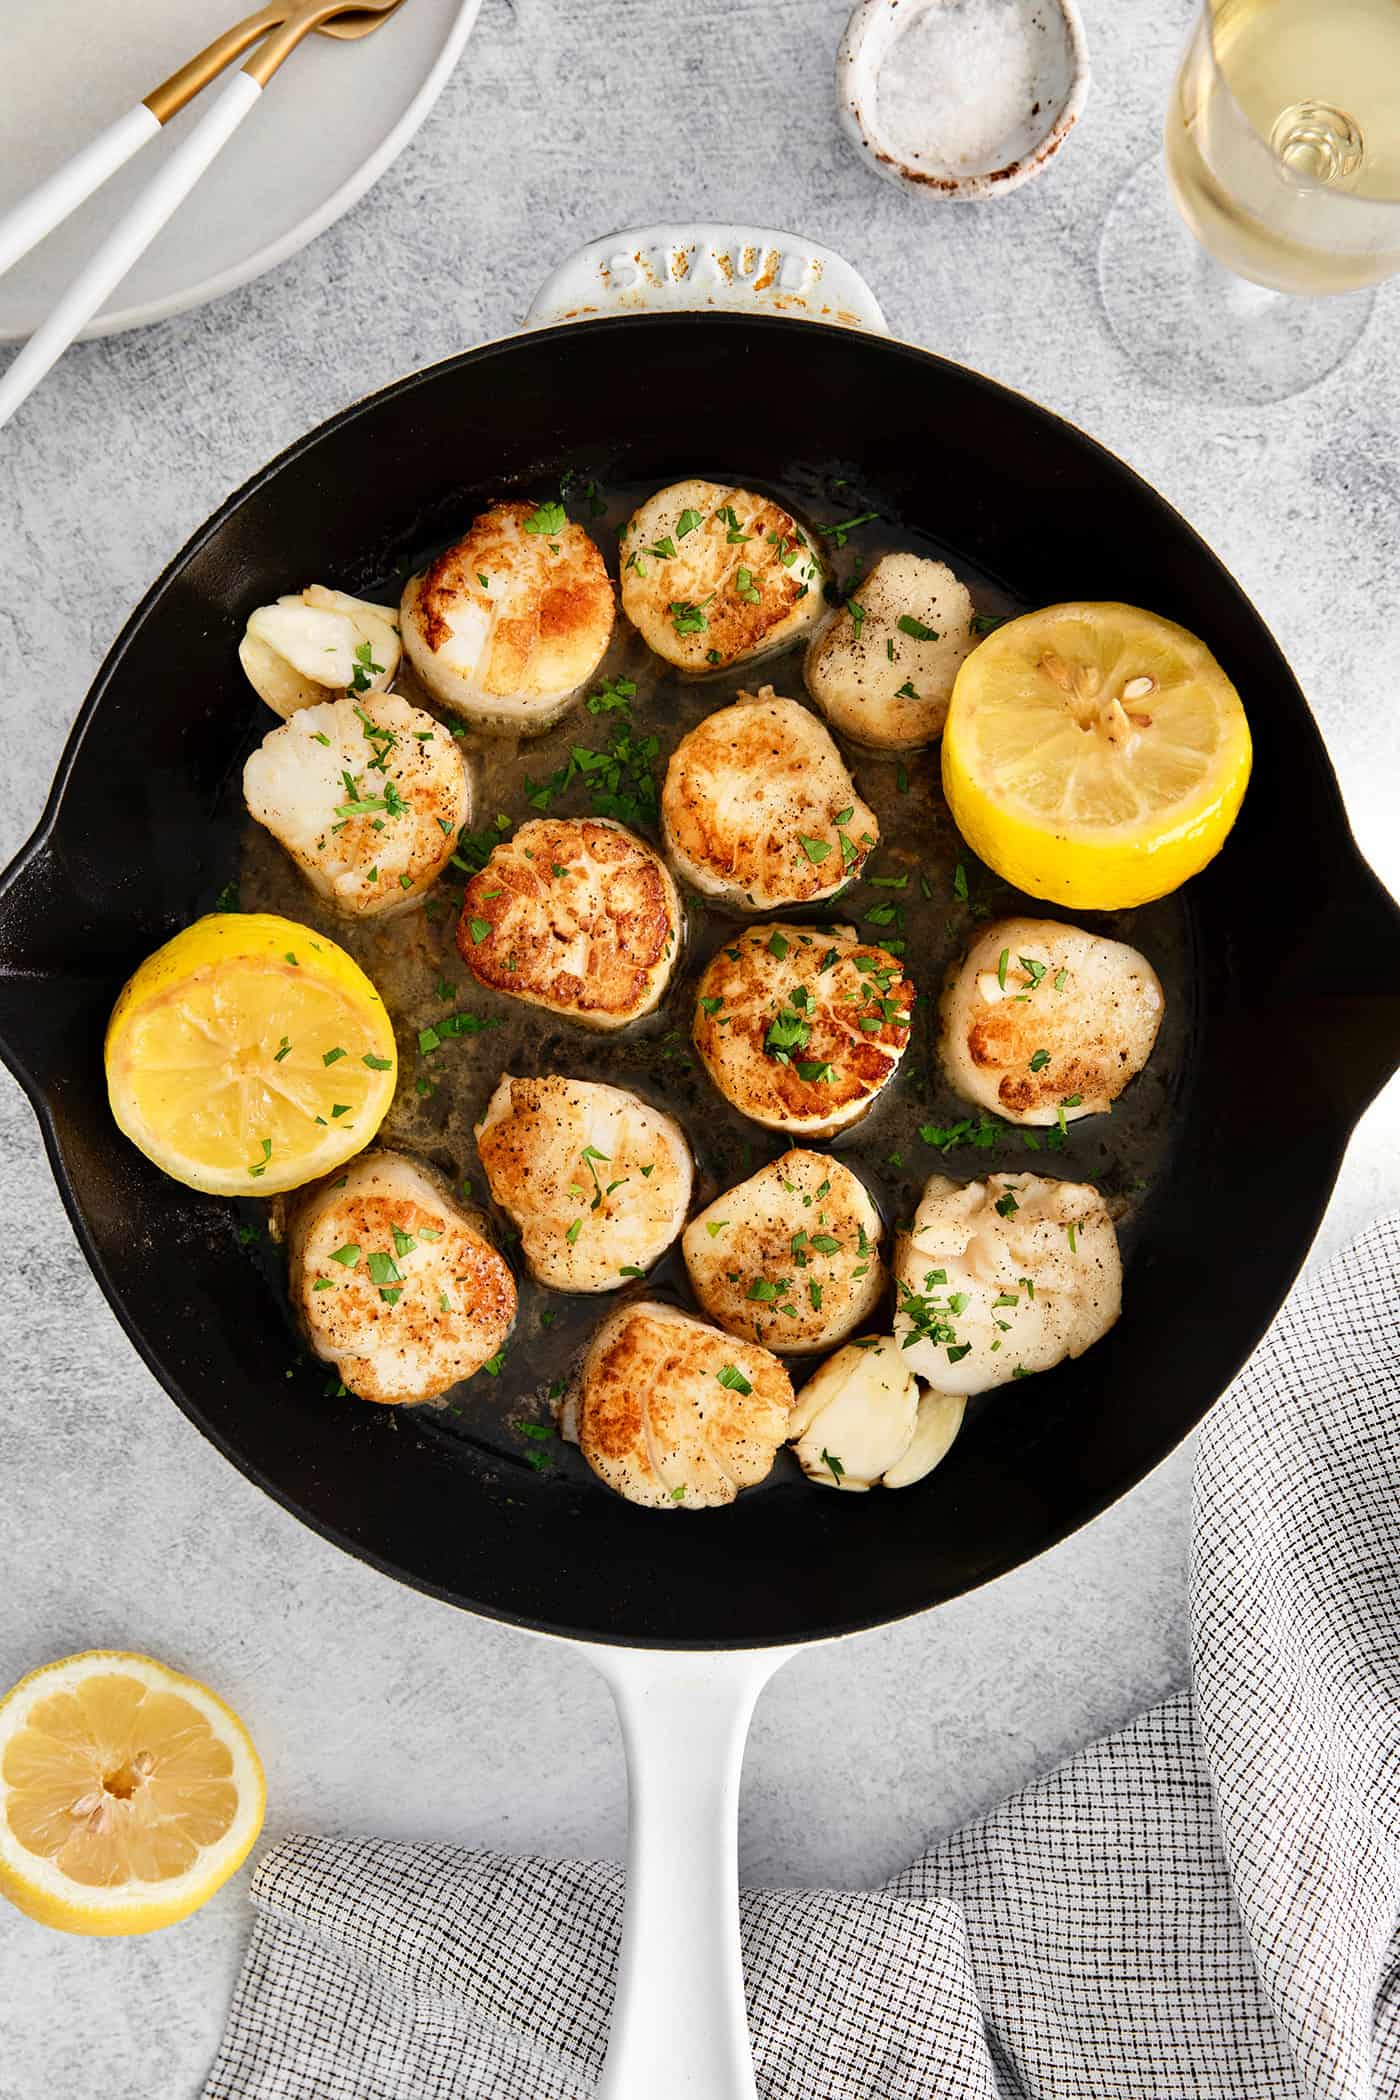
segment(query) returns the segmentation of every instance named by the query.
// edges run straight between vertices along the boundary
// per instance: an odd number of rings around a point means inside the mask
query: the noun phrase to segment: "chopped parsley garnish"
[[[859,526],[878,519],[880,515],[877,511],[870,510],[853,517],[817,527],[819,534],[832,539],[837,549],[844,549],[848,537]]]
[[[810,1039],[811,1031],[810,1024],[802,1013],[788,1008],[781,1008],[765,1033],[764,1048],[766,1053],[784,1063],[790,1062],[790,1052],[805,1048]]]
[[[290,1052],[292,1046],[288,1037],[284,1034],[281,1038],[277,1050],[274,1054],[274,1061],[279,1062],[285,1059]]]
[[[676,527],[676,536],[681,539],[700,527],[703,522],[701,513],[693,508],[688,507],[682,511]]]
[[[917,701],[921,697],[907,678],[903,685],[898,689],[895,696]]]
[[[1050,1062],[1050,1053],[1044,1047],[1035,1051],[1029,1061],[1029,1068],[1032,1073],[1037,1073],[1043,1070]]]
[[[979,635],[985,635],[993,631],[1013,616],[1008,615],[1000,616],[980,614],[974,614],[971,623],[972,631]]]
[[[402,1284],[403,1278],[392,1255],[386,1250],[372,1250],[366,1258],[370,1280],[377,1286]]]
[[[472,916],[469,920],[469,929],[473,943],[478,945],[485,941],[492,932],[491,923]]]
[[[761,600],[761,591],[754,581],[752,573],[747,567],[740,566],[737,572],[735,582],[736,594],[743,600],[752,604],[759,604]]]
[[[814,864],[820,864],[829,856],[832,850],[831,841],[812,838],[799,834],[798,842],[808,861]]]
[[[994,1208],[1000,1216],[1008,1219],[1015,1215],[1020,1207],[1015,1195],[1011,1190],[1007,1190],[995,1203]]]
[[[785,936],[779,930],[774,929],[766,945],[767,951],[777,960],[781,961],[786,958],[789,951],[790,944]]]
[[[927,1123],[919,1128],[919,1136],[923,1142],[946,1154],[959,1145],[967,1144],[984,1149],[993,1145],[1009,1133],[1008,1125],[988,1117],[984,1112],[977,1123],[966,1117],[946,1127]]]
[[[902,614],[897,619],[896,626],[904,634],[918,641],[931,641],[939,639],[939,632],[926,625],[910,615]]]
[[[867,609],[852,598],[847,600],[847,606],[852,618],[854,634],[854,639],[859,640],[867,614]]]
[[[569,1227],[565,1235],[567,1244],[572,1246],[578,1240],[582,1227],[583,1220],[579,1218],[574,1220]]]
[[[835,1077],[835,1068],[828,1062],[799,1062],[796,1067],[799,1078],[807,1083],[817,1083],[829,1080]]]
[[[731,1390],[745,1396],[751,1394],[753,1389],[751,1381],[733,1364],[725,1364],[716,1375],[717,1382],[727,1390]]]
[[[371,1053],[365,1053],[361,1061],[368,1068],[379,1071],[391,1069],[392,1060],[388,1058],[383,1058]]]
[[[674,631],[678,637],[704,632],[708,625],[705,608],[712,602],[714,593],[698,604],[688,601],[672,601],[668,608],[672,618]]]
[[[839,1486],[845,1472],[844,1464],[839,1456],[830,1453],[824,1446],[821,1453],[821,1461],[830,1471],[835,1482]]]
[[[568,521],[562,502],[551,500],[539,505],[530,517],[525,520],[524,529],[526,533],[541,536],[552,536],[561,533]]]
[[[967,902],[969,897],[968,881],[965,868],[962,863],[958,863],[955,868],[953,880],[954,893],[959,901]]]
[[[630,678],[619,677],[612,681],[605,682],[596,693],[588,697],[585,704],[589,712],[595,714],[627,710],[637,691],[636,682]]]
[[[372,645],[366,641],[356,646],[353,652],[354,670],[348,691],[355,694],[369,690],[374,675],[382,675],[384,667],[373,660]],[[380,735],[386,735],[392,740],[393,732],[379,731]]]

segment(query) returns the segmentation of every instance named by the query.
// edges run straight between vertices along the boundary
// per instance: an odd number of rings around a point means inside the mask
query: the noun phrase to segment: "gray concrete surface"
[[[305,428],[395,374],[512,327],[546,270],[579,240],[649,217],[732,216],[794,228],[845,251],[866,271],[897,331],[1004,379],[1084,424],[1153,480],[1231,563],[1290,654],[1325,730],[1364,850],[1400,889],[1400,714],[1393,694],[1400,522],[1400,291],[1389,287],[1351,364],[1303,398],[1251,413],[1174,398],[1143,385],[1106,332],[1095,292],[1096,235],[1112,195],[1155,141],[1189,0],[1084,0],[1096,81],[1083,125],[1043,182],[995,204],[934,210],[878,184],[837,135],[830,84],[843,0],[696,0],[682,15],[654,0],[489,0],[460,70],[419,138],[359,208],[294,261],[200,314],[74,351],[0,440],[0,715],[8,790],[0,800],[0,855],[28,834],[89,677],[130,606],[176,547],[230,489]],[[19,1089],[0,1077],[0,1342],[7,1366],[0,1513],[0,1683],[51,1655],[105,1642],[152,1650],[218,1685],[252,1723],[269,1772],[269,1834],[300,1826],[604,1854],[620,1851],[624,1808],[618,1745],[605,1689],[577,1655],[476,1623],[344,1559],[255,1492],[181,1418],[135,1359],[77,1253]],[[1184,1449],[1112,1512],[1042,1561],[938,1614],[796,1661],[764,1696],[746,1769],[742,1870],[749,1879],[862,1884],[889,1874],[924,1842],[1181,1682],[1190,1451]],[[76,1942],[0,1915],[0,2100],[185,2100],[199,2090],[248,1926],[245,1875],[189,1923],[145,1942]],[[1393,1086],[1361,1125],[1321,1239],[1327,1251],[1400,1197],[1400,1092]]]

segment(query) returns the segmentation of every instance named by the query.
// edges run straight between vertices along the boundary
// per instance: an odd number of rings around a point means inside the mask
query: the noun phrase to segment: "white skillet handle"
[[[588,1651],[612,1688],[625,1742],[629,1779],[627,1883],[622,1945],[609,2048],[597,2100],[755,2100],[756,2090],[745,2007],[738,1913],[737,1812],[743,1750],[754,1706],[762,1688],[795,1648],[722,1654],[685,1654],[613,1649]]]
[[[161,129],[160,122],[143,101],[133,107],[72,156],[0,219],[0,276],[66,218]]]
[[[525,319],[527,328],[627,311],[684,310],[708,307],[781,313],[886,333],[886,321],[873,292],[858,271],[833,251],[789,233],[766,228],[716,223],[690,223],[627,229],[589,244],[556,268],[539,291]]]
[[[4,424],[144,252],[262,94],[257,81],[241,70],[223,89],[208,110],[164,163],[0,379],[0,425]]]

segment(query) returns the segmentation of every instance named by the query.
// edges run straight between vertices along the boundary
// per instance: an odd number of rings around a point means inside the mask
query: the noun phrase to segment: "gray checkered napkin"
[[[1357,2100],[1400,2093],[1400,1218],[1376,1226],[1290,1306],[1204,1430],[1196,1479],[1193,1688],[1085,1751],[873,1892],[747,1891],[742,1906],[749,2012],[763,2100]],[[592,2092],[603,2054],[622,1893],[615,1866],[301,1836],[271,1848],[254,1876],[256,1926],[206,2100],[577,2100]]]

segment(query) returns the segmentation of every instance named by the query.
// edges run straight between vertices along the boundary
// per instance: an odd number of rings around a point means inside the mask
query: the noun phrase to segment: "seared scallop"
[[[709,715],[679,743],[669,763],[661,799],[663,834],[676,872],[703,893],[740,908],[763,911],[829,899],[856,875],[879,839],[877,816],[859,797],[832,738],[808,709],[765,686],[756,697],[741,693],[738,701]]]
[[[244,794],[250,814],[279,840],[318,892],[347,915],[380,915],[406,908],[432,886],[446,865],[471,812],[470,788],[462,757],[442,724],[396,695],[376,693],[303,707],[269,733],[244,766]]]
[[[787,1433],[793,1391],[786,1370],[774,1355],[750,1343],[735,1339],[665,1303],[644,1300],[617,1308],[599,1329],[585,1357],[577,1406],[577,1438],[586,1461],[607,1485],[631,1501],[650,1508],[711,1508],[732,1502],[740,1490],[764,1480]]]
[[[760,658],[799,639],[821,617],[825,567],[812,539],[781,505],[744,489],[690,479],[661,490],[635,512],[620,534],[623,611],[657,655],[683,669],[703,673]]]
[[[1121,1310],[1121,1264],[1114,1227],[1100,1193],[1093,1186],[1012,1173],[963,1184],[936,1175],[927,1182],[912,1229],[898,1251],[896,1332],[911,1369],[944,1393],[972,1395],[1080,1355],[1109,1330]]]
[[[687,1226],[681,1246],[693,1289],[703,1309],[726,1330],[782,1353],[833,1347],[860,1325],[878,1302],[886,1279],[878,1248],[883,1224],[864,1184],[850,1169],[825,1154],[793,1148],[720,1197]]]
[[[919,1383],[893,1336],[871,1336],[846,1346],[824,1364],[798,1393],[788,1431],[807,1478],[821,1485],[862,1492],[877,1484],[892,1487],[909,1486],[935,1468],[951,1447],[963,1419],[965,1398],[927,1390],[920,1396]]]
[[[315,585],[256,609],[250,617],[239,650],[240,662],[256,693],[276,712],[287,719],[300,709],[346,693],[357,695],[389,688],[402,656],[397,610]]]
[[[951,1082],[966,1099],[1011,1121],[1028,1125],[1047,1125],[1104,1112],[1149,1059],[1162,1017],[1165,998],[1157,975],[1139,950],[1070,925],[1028,918],[1003,920],[985,928],[950,981],[941,1004],[941,1056]]]
[[[616,1289],[654,1264],[682,1230],[690,1199],[694,1169],[684,1135],[676,1121],[620,1087],[566,1077],[525,1078],[504,1074],[476,1131],[478,1150],[494,1199],[520,1228],[524,1257],[538,1281],[560,1291],[598,1292]]]
[[[942,733],[957,670],[974,645],[972,601],[966,588],[945,563],[907,553],[883,555],[838,610],[830,614],[809,644],[804,667],[808,692],[836,729],[856,742],[882,749],[905,750],[929,743]]]
[[[402,638],[414,667],[430,695],[480,728],[532,735],[546,730],[593,675],[608,648],[615,612],[614,592],[599,549],[583,529],[566,518],[561,504],[499,503],[475,519],[468,533],[407,584],[401,603]]]
[[[288,1239],[290,1295],[315,1353],[336,1368],[345,1387],[363,1400],[406,1405],[434,1398],[496,1357],[507,1341],[516,1313],[516,1290],[507,1264],[438,1178],[407,1157],[387,1150],[357,1156],[334,1180],[317,1185],[295,1204]]]
[[[664,863],[650,847],[611,819],[533,819],[495,847],[484,868],[469,880],[457,932],[458,949],[478,981],[590,1028],[613,1030],[652,1010],[662,996],[679,951],[682,919],[678,894]]]
[[[696,1046],[717,1089],[748,1118],[794,1136],[829,1136],[860,1119],[893,1077],[909,1041],[915,993],[896,958],[876,945],[863,942],[852,927],[812,928],[786,924],[747,930],[718,950],[699,980],[693,1031]]]

